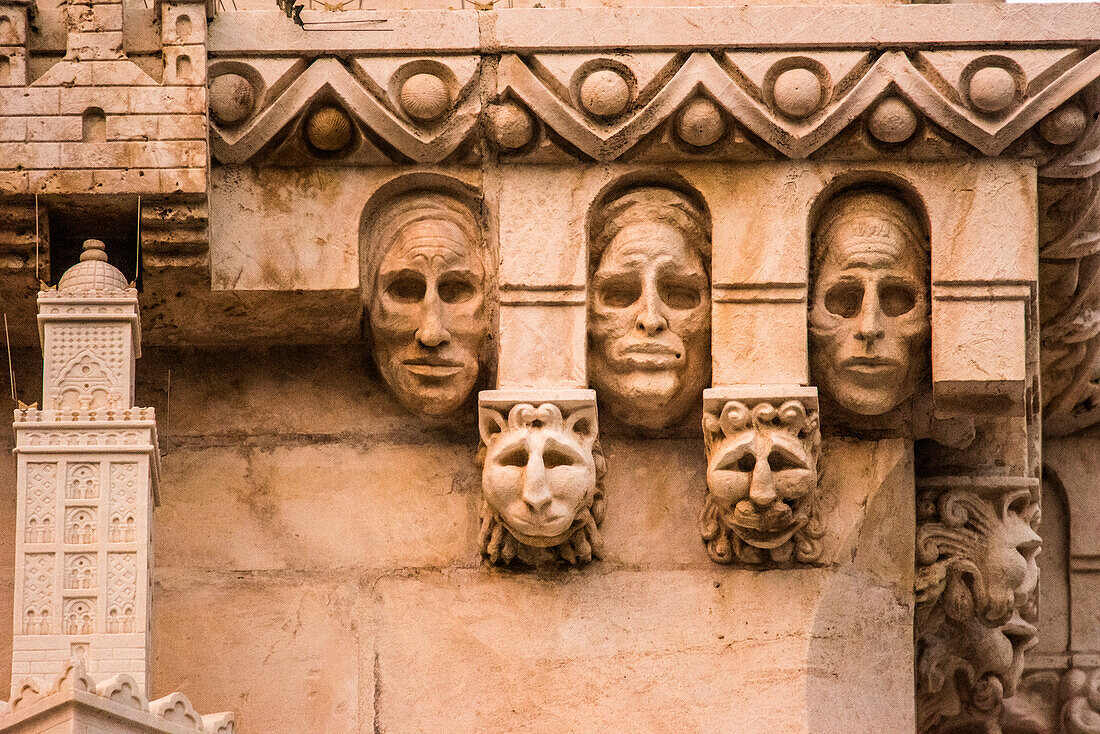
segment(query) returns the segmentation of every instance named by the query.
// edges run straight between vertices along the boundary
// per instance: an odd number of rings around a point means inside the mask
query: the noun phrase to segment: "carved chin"
[[[653,429],[662,428],[682,418],[695,398],[685,390],[682,376],[677,370],[647,371],[611,371],[606,368],[593,375],[593,381],[600,395],[613,415],[627,423]]]
[[[855,379],[839,368],[829,372],[823,386],[837,403],[846,409],[857,414],[871,416],[882,415],[896,408],[908,397],[914,387],[907,381],[891,375],[883,380],[887,384],[869,385],[862,379]]]
[[[574,519],[563,532],[552,535],[545,534],[531,535],[519,530],[513,522],[509,522],[508,518],[502,515],[501,518],[511,534],[523,544],[534,547],[548,548],[560,545],[568,540],[583,524],[579,519]],[[545,528],[548,533],[554,532],[555,528]]]
[[[388,362],[382,372],[386,381],[400,402],[409,409],[415,412],[434,417],[441,417],[453,413],[463,406],[476,383],[478,371],[476,366],[466,365],[456,372],[449,374],[434,374],[421,370],[411,369],[401,362],[395,359]]]

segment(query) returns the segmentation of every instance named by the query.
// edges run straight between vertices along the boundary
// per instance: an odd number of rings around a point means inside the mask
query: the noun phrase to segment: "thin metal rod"
[[[39,198],[37,192],[35,195],[35,233],[36,255],[36,281],[41,283],[41,279],[39,274],[40,268],[39,264],[40,258],[40,241],[39,208]]]
[[[162,457],[168,456],[170,448],[171,426],[171,378],[172,372],[170,367],[168,371],[167,388],[166,421],[165,422],[165,448]]]
[[[141,214],[142,210],[141,203],[141,196],[139,193],[137,200],[137,226],[135,272],[135,277],[133,282],[136,284],[140,274],[141,266]]]
[[[11,386],[11,396],[13,401],[18,402],[13,364],[11,352],[11,348],[7,314],[4,312],[4,322],[5,338],[7,349],[7,355],[9,367],[9,375]]]

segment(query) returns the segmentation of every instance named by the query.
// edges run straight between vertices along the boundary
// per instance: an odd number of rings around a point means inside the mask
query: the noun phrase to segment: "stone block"
[[[530,305],[518,306],[502,305],[500,315],[501,341],[497,381],[499,387],[586,387],[585,337],[585,307],[582,302],[576,305],[556,304],[549,306]]]
[[[19,117],[0,117],[0,142],[25,142],[27,133],[27,118]]]
[[[82,140],[82,118],[78,116],[51,116],[47,117],[32,117],[26,119],[26,138],[28,142],[57,142],[78,141]]]
[[[288,575],[160,571],[154,592],[153,675],[155,690],[185,690],[197,711],[235,710],[239,731],[291,734],[356,734],[362,730],[359,715],[359,647],[370,634],[356,614],[357,583],[340,580],[331,574]],[[294,691],[291,695],[285,685],[272,685],[272,678],[293,683]],[[369,729],[373,720],[368,718],[361,723]]]
[[[385,731],[400,732],[442,727],[457,731],[717,731],[760,732],[913,731],[911,606],[896,595],[861,575],[813,569],[759,573],[714,567],[677,570],[617,570],[604,573],[564,573],[538,577],[465,570],[385,577],[375,583],[373,621],[376,628],[376,722]]]
[[[206,81],[207,56],[205,47],[201,45],[184,45],[182,46],[166,46],[164,50],[164,75],[161,83],[167,85],[205,85]]]
[[[58,114],[59,107],[60,90],[47,88],[25,88],[0,88],[0,110],[3,110],[5,115],[17,116],[32,115],[43,115]],[[82,107],[78,112],[84,112]]]
[[[188,169],[162,169],[158,172],[159,178],[158,189],[160,193],[186,193],[203,194],[207,192],[207,168],[190,168]]]
[[[50,169],[46,170],[36,170],[27,172],[29,189],[31,193],[67,194],[88,192],[93,190],[94,184],[93,172],[89,170],[77,170]]]
[[[60,167],[61,143],[0,143],[0,161],[13,162],[18,161],[20,167],[27,169],[46,169]]]
[[[99,108],[108,116],[118,114],[126,114],[129,110],[129,89],[125,87],[98,87],[94,88],[75,87],[52,90],[59,94],[59,113],[66,115],[81,115],[89,108]],[[44,110],[35,114],[48,114],[49,110]]]
[[[28,180],[28,172],[24,171],[4,171],[0,170],[0,192],[7,194],[27,194],[30,190]]]
[[[206,44],[206,10],[203,3],[191,3],[173,2],[162,4],[161,11],[162,40],[165,46],[172,46],[190,44]]]
[[[477,443],[432,443],[430,452],[420,445],[384,443],[313,443],[299,446],[295,442],[244,455],[234,448],[177,449],[167,457],[166,476],[171,476],[156,513],[156,556],[159,567],[201,567],[225,569],[313,569],[354,566],[368,568],[443,566],[458,562],[473,563],[476,558],[477,506],[480,473],[473,458]],[[397,466],[404,480],[391,481]]]

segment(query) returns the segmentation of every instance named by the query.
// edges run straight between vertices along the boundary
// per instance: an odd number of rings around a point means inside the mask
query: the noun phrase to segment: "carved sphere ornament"
[[[412,412],[435,417],[451,414],[466,402],[478,379],[481,354],[490,329],[485,300],[486,269],[480,228],[474,214],[461,202],[441,192],[418,192],[399,198],[380,214],[370,232],[373,280],[369,309],[374,356],[382,376],[402,404]]]
[[[930,329],[929,246],[923,225],[909,206],[893,195],[864,189],[843,193],[829,202],[813,233],[813,283],[809,317],[811,344],[811,370],[817,387],[847,411],[870,416],[886,414],[912,396],[928,371]]]
[[[630,103],[632,94],[629,82],[617,71],[605,68],[593,71],[587,75],[581,83],[579,93],[581,105],[587,112],[597,117],[610,118],[622,114]]]
[[[1088,121],[1085,111],[1079,103],[1070,101],[1057,108],[1041,121],[1039,126],[1040,132],[1045,140],[1054,145],[1067,145],[1077,141],[1085,131]]]
[[[993,114],[1002,112],[1009,108],[1015,100],[1017,89],[1016,79],[1010,71],[1000,66],[987,66],[974,72],[969,81],[968,90],[968,95],[973,106],[982,112]]]
[[[309,116],[306,126],[306,135],[310,143],[319,150],[327,152],[334,152],[340,150],[349,144],[352,136],[352,123],[346,112],[336,107],[328,106],[319,109]]]
[[[871,134],[879,141],[890,144],[902,143],[910,138],[916,130],[918,122],[916,115],[906,102],[896,97],[888,97],[877,104],[872,111],[868,120],[868,128]]]
[[[430,122],[438,119],[451,109],[452,103],[450,91],[445,81],[434,74],[426,73],[419,73],[408,78],[401,87],[400,100],[402,108],[410,117],[422,122]]]
[[[602,554],[602,539],[598,528],[603,516],[603,497],[598,484],[604,472],[604,461],[598,446],[595,406],[587,406],[565,411],[550,402],[542,405],[518,404],[510,409],[506,418],[495,408],[482,406],[479,412],[480,429],[484,448],[482,485],[485,505],[479,543],[482,553],[493,563],[507,564],[516,559],[533,566],[542,561],[564,560],[576,566]]]
[[[627,424],[654,429],[674,424],[698,403],[710,376],[710,292],[709,287],[710,225],[705,211],[683,194],[668,188],[644,187],[631,190],[615,199],[593,217],[590,238],[591,279],[588,333],[591,382],[610,413]]]
[[[494,107],[491,114],[493,126],[493,134],[496,141],[502,148],[510,150],[521,148],[529,143],[534,135],[534,122],[528,112],[517,103],[508,101]]]
[[[213,78],[209,86],[209,109],[216,122],[221,125],[228,126],[240,123],[253,113],[255,105],[255,91],[251,83],[244,77],[238,74],[226,73]]]
[[[683,109],[676,123],[676,129],[681,139],[690,145],[697,147],[704,147],[714,144],[725,134],[725,122],[721,111],[712,100],[700,96],[690,101]]]
[[[793,68],[782,72],[776,77],[772,92],[776,107],[784,114],[795,119],[801,119],[809,116],[819,109],[824,99],[824,92],[820,78],[811,70],[804,68]]]

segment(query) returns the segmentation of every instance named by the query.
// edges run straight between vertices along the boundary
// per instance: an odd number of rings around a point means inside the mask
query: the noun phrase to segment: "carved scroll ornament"
[[[994,731],[1006,698],[1012,696],[1021,677],[1025,652],[1036,643],[1036,633],[1039,537],[1035,530],[1038,524],[1037,479],[1006,477],[951,477],[923,480],[918,488],[917,535],[916,619],[915,623],[918,732]]]
[[[595,405],[569,405],[564,409],[552,403],[516,403],[506,411],[483,402],[479,412],[483,469],[483,506],[479,545],[482,554],[493,564],[507,565],[516,562],[532,566],[561,561],[578,566],[602,555],[602,538],[599,528],[604,516],[605,501],[600,481],[606,469],[599,443]]]
[[[717,563],[810,562],[821,556],[824,531],[818,513],[818,469],[820,433],[816,400],[799,400],[747,402],[732,399],[719,406],[709,406],[702,419],[706,444],[708,490],[701,519],[701,531],[709,556]]]

